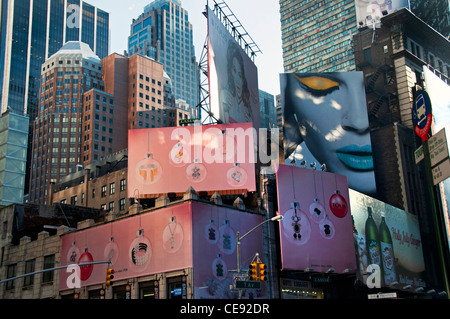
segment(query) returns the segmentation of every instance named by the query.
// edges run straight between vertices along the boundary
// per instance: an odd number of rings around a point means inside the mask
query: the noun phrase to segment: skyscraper
[[[101,58],[108,56],[109,14],[87,3],[77,0],[38,0],[32,1],[18,0],[16,1],[3,1],[1,10],[0,57],[0,97],[2,113],[9,108],[15,112],[28,115],[32,122],[37,113],[41,67],[45,60],[55,53],[68,41],[82,41],[88,44],[95,53]]]
[[[357,30],[355,11],[355,0],[332,1],[328,0],[314,1],[309,0],[305,1],[280,0],[281,28],[284,65],[285,72],[320,72],[351,71],[355,69],[352,45],[352,36]]]
[[[94,89],[103,92],[102,69],[101,61],[85,43],[72,41],[65,44],[60,50],[45,61],[41,77],[39,110],[38,115],[33,122],[32,157],[31,161],[29,197],[30,201],[44,203],[47,195],[48,186],[52,182],[57,183],[61,177],[75,171],[81,162],[81,142],[85,128],[83,117],[88,114],[87,106],[92,104],[83,103],[83,99],[90,96],[92,101],[98,94],[90,89]],[[112,127],[113,123],[108,119],[103,122],[99,120],[107,110],[102,114],[100,110],[96,114],[100,118],[95,122]],[[103,93],[102,97],[107,107],[113,107],[110,97]],[[91,138],[94,139],[93,132],[100,129],[95,127],[90,127]]]
[[[128,39],[128,54],[132,55],[137,53],[148,56],[163,64],[165,70],[172,81],[172,89],[176,99],[184,100],[191,108],[196,107],[199,102],[199,70],[195,55],[195,49],[193,43],[193,28],[188,19],[188,12],[182,8],[180,0],[155,0],[144,8],[144,13],[132,22],[130,29],[130,35]]]

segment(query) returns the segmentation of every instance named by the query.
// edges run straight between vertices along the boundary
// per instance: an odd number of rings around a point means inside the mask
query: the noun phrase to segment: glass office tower
[[[199,102],[199,80],[200,78],[198,66],[195,55],[195,48],[193,44],[193,28],[188,19],[188,12],[182,8],[180,0],[157,0],[144,7],[144,13],[132,22],[130,29],[130,35],[128,39],[128,55],[139,54],[148,56],[163,64],[165,70],[171,79],[173,85],[172,89],[176,99],[184,100],[191,108],[196,107]]]
[[[288,0],[280,0],[281,25],[284,67],[285,72],[322,72],[351,71],[355,69],[352,45],[352,36],[357,30],[355,10],[355,0],[336,1],[328,0],[315,1],[309,0],[302,1]]]
[[[87,3],[77,0],[2,0],[1,4],[0,61],[0,99],[2,113],[8,109],[20,114],[28,115],[31,121],[36,117],[37,113],[41,67],[45,60],[55,53],[68,41],[82,41],[88,44],[93,51],[101,58],[108,56],[109,14]]]

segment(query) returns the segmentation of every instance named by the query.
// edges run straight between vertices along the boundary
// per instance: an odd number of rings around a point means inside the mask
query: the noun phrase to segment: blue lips
[[[373,165],[372,150],[370,145],[361,146],[353,145],[349,145],[344,147],[337,150],[336,152],[339,160],[352,169],[362,171],[366,171],[373,170]]]

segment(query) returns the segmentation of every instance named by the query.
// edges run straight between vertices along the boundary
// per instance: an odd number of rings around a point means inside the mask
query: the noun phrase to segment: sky
[[[240,23],[251,37],[260,50],[254,61],[258,69],[258,81],[259,89],[267,92],[275,96],[280,93],[279,74],[283,72],[283,66],[281,40],[281,28],[279,8],[279,0],[226,0],[226,3]],[[110,54],[115,52],[122,54],[127,48],[127,39],[130,33],[130,26],[133,18],[138,18],[145,6],[153,0],[132,0],[128,1],[118,0],[86,0],[86,2],[110,13]],[[194,40],[197,61],[199,61],[207,34],[207,18],[202,14],[208,0],[181,0],[182,7],[188,11],[189,21],[193,26]],[[212,7],[213,1],[209,0],[209,6]],[[218,4],[224,0],[216,0]]]

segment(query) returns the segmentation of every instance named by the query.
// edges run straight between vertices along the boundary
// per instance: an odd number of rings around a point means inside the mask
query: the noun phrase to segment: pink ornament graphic
[[[105,247],[104,252],[104,256],[105,260],[109,260],[114,265],[118,259],[119,253],[118,245],[114,242],[114,238],[112,237],[110,237],[108,242]]]
[[[188,180],[194,183],[199,183],[203,181],[206,177],[207,173],[207,171],[204,165],[198,162],[200,161],[194,159],[194,163],[191,164],[187,167],[186,172],[186,176]]]
[[[244,185],[247,181],[247,173],[238,163],[228,170],[227,175],[227,180],[228,184],[234,187],[240,187]]]
[[[165,228],[163,232],[163,247],[166,251],[170,253],[174,253],[178,251],[181,247],[183,242],[183,231],[181,226],[176,220],[176,216],[171,216],[169,223]]]
[[[144,229],[138,230],[136,238],[132,242],[129,249],[129,260],[130,268],[137,272],[141,272],[145,270],[152,256],[152,251],[150,242],[144,235]]]
[[[331,239],[334,237],[335,233],[335,227],[333,223],[329,220],[329,216],[327,214],[326,216],[319,224],[319,231],[322,237],[326,239]]]
[[[158,161],[154,160],[152,154],[147,154],[145,159],[139,162],[136,166],[136,173],[137,179],[141,182],[145,184],[151,184],[155,183],[160,179],[163,172],[162,167]]]
[[[188,146],[184,145],[182,142],[178,142],[178,143],[174,145],[169,154],[170,163],[174,166],[177,167],[182,167],[186,165],[186,164],[190,162],[190,152]]]
[[[219,279],[217,280],[222,280],[226,279],[228,271],[227,272],[227,267],[225,262],[220,254],[218,254],[216,259],[212,262],[212,272],[215,278]]]
[[[320,203],[318,198],[315,198],[313,203],[310,205],[309,210],[311,218],[314,222],[319,223],[325,218],[325,215],[326,213],[324,208]]]
[[[236,234],[230,225],[230,224],[229,220],[224,220],[224,221],[223,225],[219,228],[219,233],[220,235],[218,244],[219,246],[220,251],[228,255],[233,253],[236,247]]]
[[[310,222],[307,216],[304,212],[300,210],[300,204],[296,202],[292,202],[291,207],[283,216],[283,233],[287,240],[295,244],[299,245],[303,245],[309,241],[311,233],[311,227]]]
[[[210,243],[212,244],[216,244],[218,242],[219,236],[219,231],[218,227],[214,224],[214,220],[212,218],[209,223],[205,226],[204,231],[206,240]]]

